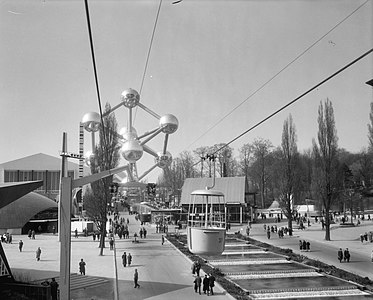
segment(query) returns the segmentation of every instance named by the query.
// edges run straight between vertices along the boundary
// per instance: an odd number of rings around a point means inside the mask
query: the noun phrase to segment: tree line
[[[270,140],[262,138],[256,138],[253,142],[243,144],[238,150],[239,156],[235,157],[233,148],[223,143],[200,147],[192,151],[184,151],[175,158],[170,167],[163,172],[157,181],[158,186],[166,186],[174,190],[174,195],[179,194],[186,178],[210,177],[214,176],[225,177],[246,176],[250,192],[255,192],[258,199],[256,204],[260,208],[268,208],[274,199],[278,200],[282,209],[288,220],[290,229],[294,213],[294,205],[306,204],[306,198],[321,211],[325,217],[326,234],[325,239],[330,241],[330,220],[329,215],[334,211],[345,212],[347,209],[355,213],[364,211],[365,199],[370,196],[373,180],[373,102],[370,108],[370,121],[367,132],[368,147],[363,147],[359,153],[351,153],[344,149],[338,147],[338,139],[332,102],[328,99],[320,102],[318,109],[318,136],[312,140],[312,146],[302,152],[298,151],[296,127],[290,114],[283,123],[281,145],[275,147]],[[216,163],[216,173],[213,174],[213,163]],[[207,158],[212,155],[215,157],[215,161]]]

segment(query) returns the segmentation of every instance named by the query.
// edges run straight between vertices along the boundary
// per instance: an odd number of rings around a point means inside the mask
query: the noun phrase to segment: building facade
[[[227,218],[228,222],[237,223],[246,223],[255,213],[253,212],[254,200],[250,198],[251,193],[249,191],[248,184],[245,176],[240,177],[227,177],[215,178],[215,184],[212,189],[220,191],[225,195],[225,199],[227,210]],[[181,197],[181,205],[184,211],[188,211],[189,202],[190,202],[191,193],[196,190],[200,190],[212,185],[213,178],[187,178],[184,182]]]
[[[20,182],[41,180],[43,181],[43,185],[34,191],[51,199],[56,201],[59,193],[61,176],[61,171],[62,159],[41,153],[15,160],[0,164],[0,183]],[[68,161],[68,176],[74,178],[74,179],[80,177],[79,164]],[[89,171],[85,169],[85,176]]]

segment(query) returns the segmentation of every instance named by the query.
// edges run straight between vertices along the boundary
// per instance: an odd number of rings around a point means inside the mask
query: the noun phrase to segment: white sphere
[[[121,153],[124,159],[131,163],[135,162],[141,158],[143,154],[143,148],[138,141],[134,139],[130,139],[124,143],[121,149]]]
[[[161,152],[157,152],[157,156],[155,159],[155,161],[158,167],[162,168],[162,169],[167,167],[171,165],[172,161],[172,156],[169,152],[167,150],[165,154]]]
[[[132,128],[131,132],[129,132],[127,127],[123,127],[119,132],[119,133],[123,138],[126,142],[127,141],[131,139],[137,139],[138,135],[137,136],[137,132],[135,128]]]
[[[126,108],[133,108],[137,106],[140,101],[140,97],[139,93],[135,90],[131,88],[128,89],[122,92],[121,96],[121,100]]]
[[[175,132],[178,128],[178,124],[179,124],[177,119],[174,115],[170,114],[166,114],[160,118],[159,125],[161,129],[162,127],[162,132],[166,133],[167,134],[171,134]]]
[[[82,120],[82,124],[85,130],[89,132],[97,132],[101,124],[101,121],[100,114],[96,112],[89,112],[84,115]]]
[[[91,166],[91,162],[94,157],[94,153],[91,151],[87,151],[84,156],[84,161],[85,165],[89,167]]]

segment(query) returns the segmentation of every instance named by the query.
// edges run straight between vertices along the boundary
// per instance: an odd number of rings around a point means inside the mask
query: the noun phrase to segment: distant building
[[[62,159],[41,153],[0,164],[0,191],[1,201],[5,203],[0,207],[0,232],[25,233],[30,229],[35,229],[36,232],[52,232],[53,227],[57,228],[58,208],[58,198],[60,187]],[[76,163],[69,159],[68,164],[68,176],[74,179],[89,174],[88,168],[82,168]],[[75,214],[82,208],[81,193],[76,189],[73,194],[73,207]],[[21,193],[23,189],[36,181],[40,182],[35,187],[26,192]],[[11,194],[14,199],[10,199]],[[20,195],[15,195],[20,192]],[[75,196],[80,195],[80,197]]]
[[[255,201],[249,198],[249,195],[253,195],[255,193],[249,193],[248,184],[245,176],[240,177],[223,177],[215,179],[215,185],[212,189],[224,192],[227,210],[227,219],[229,222],[241,224],[248,221],[255,213],[253,210],[254,203]],[[183,209],[187,211],[192,191],[204,189],[208,186],[211,186],[213,179],[211,178],[186,178],[182,190],[181,199],[180,203]]]
[[[0,183],[19,182],[41,180],[43,181],[43,185],[34,191],[56,201],[59,191],[60,186],[61,168],[62,160],[59,158],[41,153],[36,154],[15,160],[0,164]],[[74,179],[79,177],[79,164],[72,162],[72,159],[69,159],[68,166],[68,176],[74,178]],[[85,176],[90,171],[86,167],[84,170]]]

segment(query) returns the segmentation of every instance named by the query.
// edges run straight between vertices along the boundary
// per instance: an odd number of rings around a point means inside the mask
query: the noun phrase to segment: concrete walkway
[[[108,242],[103,256],[99,256],[98,242],[89,237],[72,237],[71,266],[71,273],[76,273],[71,276],[71,300],[95,300],[114,299],[114,292],[116,285],[115,264],[117,267],[119,299],[138,300],[142,299],[155,300],[177,300],[198,299],[207,295],[200,295],[195,293],[193,287],[194,276],[191,271],[191,261],[166,240],[165,244],[161,245],[161,234],[155,233],[155,228],[148,225],[147,230],[148,234],[146,239],[140,239],[140,243],[132,243],[132,239],[116,239],[116,256],[114,260],[114,251],[110,251]],[[33,281],[47,279],[59,276],[59,244],[57,235],[43,234],[36,236],[35,240],[28,239],[27,235],[13,236],[13,244],[2,244],[13,274],[17,279],[25,281]],[[140,229],[140,223],[136,221],[133,215],[123,214],[122,216],[129,219],[130,237]],[[217,284],[213,298],[219,300],[234,299]],[[123,267],[121,256],[125,250],[133,256],[132,266]],[[86,263],[86,276],[80,275],[78,264],[82,257]],[[138,269],[140,288],[134,288],[133,277],[135,268]],[[41,247],[42,252],[40,261],[36,261],[35,254],[37,247]],[[24,242],[23,251],[19,252],[18,243],[21,238]]]
[[[373,280],[373,264],[371,261],[371,253],[373,249],[373,244],[368,241],[361,243],[360,239],[360,235],[373,230],[373,221],[363,221],[361,225],[353,227],[343,227],[338,224],[331,224],[331,241],[325,241],[325,231],[321,229],[321,224],[317,223],[313,223],[304,230],[295,229],[292,237],[286,235],[281,240],[276,233],[272,234],[270,240],[267,237],[262,224],[253,224],[250,237],[259,241],[283,248],[287,248],[292,249],[294,253],[301,254],[307,257],[321,261],[330,265],[334,265],[339,268],[363,277],[367,277]],[[343,249],[348,248],[351,254],[351,259],[350,263],[339,263],[337,256],[337,252],[339,248]],[[299,240],[303,240],[310,241],[311,245],[311,252],[300,251],[299,246]],[[245,226],[233,226],[230,232],[241,231],[245,235]],[[271,226],[276,224],[278,227],[287,226],[287,222],[279,223],[267,223]]]

